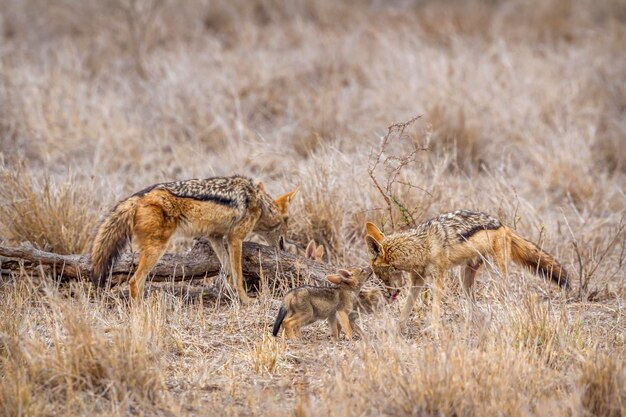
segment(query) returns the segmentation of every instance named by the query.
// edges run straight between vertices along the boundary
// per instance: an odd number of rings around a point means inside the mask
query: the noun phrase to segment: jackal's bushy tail
[[[550,278],[553,282],[566,289],[570,288],[568,275],[565,269],[549,254],[541,249],[533,243],[511,232],[511,248],[512,260],[528,268],[534,272]]]
[[[130,239],[133,227],[134,216],[138,197],[131,197],[117,204],[117,205],[101,223],[98,228],[91,247],[91,258],[92,264],[91,275],[91,279],[94,284],[99,287],[104,287],[107,281],[109,270]]]
[[[273,331],[272,332],[273,336],[277,336],[282,323],[286,315],[288,310],[285,306],[281,306],[280,308],[273,327]]]

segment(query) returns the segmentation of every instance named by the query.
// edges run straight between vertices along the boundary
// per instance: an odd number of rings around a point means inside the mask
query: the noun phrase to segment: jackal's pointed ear
[[[342,282],[342,278],[341,276],[336,274],[331,274],[333,275],[327,275],[326,278],[328,281],[334,284],[339,284]]]
[[[366,232],[369,236],[370,235],[380,242],[385,236],[375,224],[371,222],[366,222],[365,226]]]
[[[343,269],[339,269],[338,272],[341,276],[345,278],[349,278],[352,277],[353,273],[347,270]]]
[[[262,182],[259,182],[257,186],[258,189],[263,192],[267,192],[265,190],[265,188]]]
[[[324,245],[319,245],[315,251],[315,259],[318,260],[322,260],[325,250],[325,249]]]
[[[373,260],[380,259],[384,259],[384,250],[381,243],[374,237],[372,235],[368,234],[365,239],[371,259]]]
[[[315,259],[314,255],[315,253],[316,248],[316,244],[314,240],[311,240],[307,246],[305,254],[305,257],[308,259]]]
[[[300,185],[298,185],[295,189],[290,192],[284,194],[279,197],[275,200],[275,203],[284,215],[288,214],[288,210],[290,202],[300,189]]]

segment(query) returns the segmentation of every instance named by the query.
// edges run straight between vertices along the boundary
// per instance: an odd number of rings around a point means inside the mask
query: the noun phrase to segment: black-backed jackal
[[[352,339],[352,330],[363,338],[363,332],[350,315],[354,310],[358,294],[363,284],[372,274],[372,270],[369,266],[364,268],[351,268],[347,270],[342,269],[335,275],[330,275],[326,278],[335,285],[327,287],[317,286],[304,286],[293,289],[287,293],[280,308],[273,327],[273,335],[277,336],[282,324],[288,338],[301,338],[300,328],[319,320],[328,320],[331,335],[334,339],[338,338],[340,329],[343,328],[347,339]]]
[[[395,297],[399,289],[401,277],[400,270],[409,272],[411,280],[411,288],[400,320],[405,323],[412,310],[414,301],[427,276],[434,280],[433,297],[433,320],[436,326],[439,322],[440,314],[439,308],[443,276],[446,271],[457,265],[465,265],[463,277],[463,286],[466,293],[470,296],[476,273],[486,258],[491,258],[502,273],[506,277],[508,262],[511,260],[549,278],[562,287],[569,288],[568,276],[564,268],[550,255],[534,244],[522,238],[495,218],[485,213],[462,210],[444,214],[420,224],[416,228],[386,236],[371,222],[366,223],[366,241],[373,271],[386,285],[390,296]]]
[[[98,227],[91,249],[92,270],[90,279],[99,287],[105,286],[111,266],[132,237],[139,251],[138,268],[130,280],[131,298],[136,299],[141,295],[146,277],[164,253],[171,238],[178,229],[188,236],[206,236],[227,275],[232,275],[240,298],[243,303],[250,302],[244,286],[241,261],[243,240],[252,231],[261,235],[271,244],[278,245],[287,231],[288,207],[298,188],[274,200],[266,193],[262,183],[255,184],[251,179],[239,176],[189,180],[156,184],[138,192],[118,203]],[[228,250],[224,245],[226,239]]]

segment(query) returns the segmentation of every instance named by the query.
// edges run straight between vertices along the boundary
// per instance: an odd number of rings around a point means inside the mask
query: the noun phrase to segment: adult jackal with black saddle
[[[287,228],[289,203],[297,192],[298,188],[274,200],[266,193],[262,183],[255,184],[251,179],[239,176],[196,179],[156,184],[138,192],[118,203],[98,227],[91,249],[92,268],[91,279],[99,287],[105,287],[111,266],[132,237],[139,251],[138,268],[130,280],[130,296],[136,300],[143,292],[143,287],[147,276],[164,253],[171,238],[177,230],[188,236],[203,236],[207,237],[223,268],[234,279],[240,300],[245,304],[250,301],[244,286],[241,261],[243,241],[250,232],[258,233],[271,244],[277,246],[284,238]],[[224,245],[226,239],[228,250]]]
[[[399,290],[400,271],[410,272],[411,288],[404,310],[401,315],[401,322],[406,321],[412,309],[417,293],[424,283],[424,279],[428,276],[433,278],[435,284],[433,294],[433,319],[438,323],[442,281],[444,273],[455,265],[465,265],[463,284],[465,291],[471,295],[471,288],[477,271],[487,258],[491,258],[505,277],[510,260],[550,279],[562,287],[569,288],[568,275],[565,269],[549,254],[534,244],[518,235],[495,218],[485,213],[463,210],[453,212],[444,214],[420,224],[416,228],[386,236],[371,222],[366,223],[366,242],[370,255],[370,261],[375,274],[386,284],[390,296],[394,297]]]

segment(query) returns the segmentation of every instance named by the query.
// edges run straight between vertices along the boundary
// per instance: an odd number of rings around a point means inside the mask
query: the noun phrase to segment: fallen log
[[[334,272],[335,268],[328,264],[318,262],[264,245],[244,241],[242,260],[243,273],[249,287],[259,287],[259,282],[271,288],[289,288],[306,283],[324,282],[326,275]],[[0,270],[2,274],[23,270],[30,271],[44,270],[51,276],[60,280],[88,280],[91,263],[88,255],[61,255],[40,250],[31,246],[11,247],[0,245]],[[152,271],[149,280],[157,282],[170,281],[181,281],[204,278],[218,275],[220,270],[219,260],[206,240],[200,238],[189,251],[179,254],[165,254]],[[121,256],[115,264],[112,271],[112,284],[127,280],[137,268],[138,254],[126,253]]]

